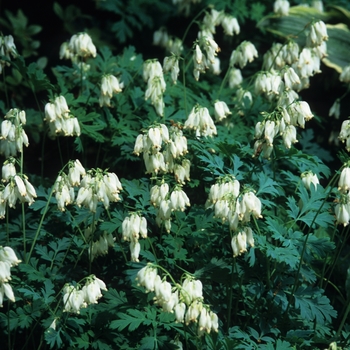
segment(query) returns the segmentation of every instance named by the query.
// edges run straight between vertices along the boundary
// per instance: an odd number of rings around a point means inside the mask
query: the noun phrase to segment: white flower
[[[240,69],[232,67],[233,68],[230,68],[228,80],[229,82],[229,86],[231,89],[241,84],[243,80],[242,74]]]
[[[342,82],[349,83],[350,81],[350,65],[347,66],[343,68],[341,73],[339,77],[339,80]]]
[[[340,99],[336,99],[332,106],[331,107],[329,111],[329,116],[333,116],[337,119],[339,119],[340,113]]]
[[[229,109],[225,101],[218,101],[214,103],[215,115],[217,121],[220,121],[224,119],[229,115],[232,114]]]
[[[348,166],[344,167],[340,175],[338,183],[338,189],[341,191],[348,191],[350,188],[350,167],[346,167]]]
[[[338,204],[335,206],[336,224],[343,224],[345,228],[349,223],[350,217],[350,211],[349,204]]]
[[[289,1],[285,0],[276,0],[274,3],[274,12],[282,16],[288,16],[290,6]]]
[[[254,58],[254,57],[258,57],[258,53],[255,47],[251,42],[247,41],[243,41],[237,48],[237,49],[232,52],[230,60],[230,65],[233,66],[237,64],[239,65],[241,69],[248,63],[246,62],[252,62]]]
[[[319,181],[317,175],[312,173],[311,171],[308,171],[301,174],[302,181],[306,189],[307,188],[309,191],[312,183],[315,189],[319,183]]]
[[[224,15],[221,21],[221,24],[224,30],[224,33],[228,35],[233,36],[233,34],[234,32],[237,36],[240,32],[240,27],[236,18],[229,15]]]
[[[68,45],[68,47],[69,51],[73,53],[75,55],[83,57],[87,57],[89,56],[96,57],[96,48],[92,41],[91,37],[86,33],[80,33],[72,36]]]
[[[11,266],[16,266],[22,261],[18,259],[13,249],[12,248],[7,246],[3,247],[0,246],[0,261],[6,262]]]

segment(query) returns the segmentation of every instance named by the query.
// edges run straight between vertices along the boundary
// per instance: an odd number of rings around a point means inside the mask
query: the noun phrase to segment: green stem
[[[350,311],[350,300],[348,297],[347,302],[347,307],[344,314],[338,329],[336,335],[336,337],[339,337],[340,334],[347,319],[348,315]]]
[[[236,258],[233,258],[232,265],[232,269],[231,274],[230,283],[227,288],[228,290],[228,294],[229,298],[228,302],[227,319],[227,326],[226,330],[228,334],[231,322],[231,316],[232,312],[231,311],[232,307],[233,295],[233,276],[236,262]]]

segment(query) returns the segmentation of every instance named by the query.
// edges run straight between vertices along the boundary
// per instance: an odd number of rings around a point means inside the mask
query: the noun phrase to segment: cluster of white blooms
[[[290,149],[292,144],[298,142],[296,132],[296,126],[303,128],[305,127],[305,122],[312,119],[313,115],[307,102],[302,101],[291,102],[287,107],[278,107],[272,118],[270,114],[266,114],[264,121],[256,123],[255,134],[256,141],[254,145],[254,157],[258,156],[262,152],[263,158],[269,158],[272,152],[274,139],[277,135],[281,135],[286,148]]]
[[[178,83],[177,82],[178,76],[180,71],[179,66],[179,56],[173,55],[172,56],[168,56],[164,58],[163,65],[163,70],[166,74],[166,72],[171,72],[171,77],[174,84]]]
[[[224,101],[216,101],[214,104],[215,115],[216,121],[221,121],[227,117],[228,115],[232,114],[227,105]]]
[[[319,183],[319,180],[316,174],[315,174],[311,171],[306,171],[301,174],[301,178],[304,185],[306,189],[310,190],[311,185],[312,183],[315,189]]]
[[[53,102],[47,103],[45,106],[45,116],[44,120],[48,122],[49,126],[49,134],[52,138],[58,135],[71,136],[80,136],[81,131],[78,119],[71,114],[66,101],[65,97],[61,95],[55,98]]]
[[[26,123],[26,116],[25,111],[21,111],[16,108],[9,110],[4,117],[5,119],[1,124],[0,147],[0,154],[3,154],[7,158],[14,156],[16,156],[18,152],[22,153],[24,144],[27,148],[29,144],[27,133],[26,135],[23,127]]]
[[[236,257],[246,252],[247,250],[247,245],[249,245],[254,248],[254,243],[253,232],[251,228],[247,226],[240,231],[236,234],[233,237],[231,241],[231,246],[233,253],[233,257]]]
[[[16,266],[22,261],[17,258],[15,253],[11,247],[6,246],[4,247],[0,246],[0,307],[3,307],[3,301],[5,294],[10,301],[15,302],[15,297],[11,285],[8,283],[11,279],[11,270],[10,272],[11,267]]]
[[[198,81],[201,73],[205,73],[206,69],[211,68],[215,74],[220,73],[220,63],[217,59],[216,56],[220,49],[218,45],[214,40],[214,39],[209,36],[205,36],[203,34],[195,44],[195,47],[193,55],[193,59],[194,67],[193,72],[194,78]],[[204,54],[202,50],[204,50],[206,54]]]
[[[335,207],[336,224],[342,224],[346,227],[350,221],[350,164],[346,163],[343,168],[340,174],[338,185],[339,197],[334,201],[337,203]]]
[[[190,180],[190,161],[182,157],[188,152],[187,147],[187,140],[180,127],[175,124],[171,126],[169,131],[165,124],[159,124],[150,127],[148,130],[141,134],[139,134],[136,140],[133,153],[137,155],[143,152],[143,157],[146,169],[146,173],[153,174],[158,174],[159,172],[168,173],[174,173],[175,179],[182,184]]]
[[[10,208],[14,208],[18,199],[20,203],[26,202],[30,205],[34,202],[37,195],[34,187],[28,180],[27,175],[16,173],[15,162],[15,158],[10,158],[4,162],[2,169],[2,182],[7,183],[4,188],[0,190],[0,217],[2,220],[5,216],[7,204]]]
[[[124,85],[123,83],[119,81],[119,79],[114,76],[110,74],[109,74],[102,77],[101,86],[101,91],[99,99],[99,103],[101,107],[106,106],[111,107],[110,101],[113,96],[113,94],[117,94],[121,92]]]
[[[61,45],[60,50],[60,59],[70,59],[74,62],[77,62],[78,57],[84,58],[92,56],[92,57],[96,57],[96,48],[92,41],[91,37],[86,33],[79,33],[73,35],[68,43],[66,42]]]
[[[64,310],[62,311],[66,312],[79,314],[81,308],[85,308],[91,304],[97,304],[97,302],[102,296],[101,290],[108,291],[104,282],[93,275],[91,275],[86,279],[86,283],[80,290],[79,285],[75,286],[70,284],[66,284],[63,289],[64,294],[63,296]]]
[[[288,16],[289,12],[290,5],[288,0],[276,0],[274,3],[273,8],[275,13],[282,16]]]
[[[215,27],[221,25],[226,35],[233,36],[234,34],[238,35],[240,32],[240,27],[236,18],[228,14],[223,11],[218,11],[212,8],[211,11],[206,13],[202,25],[202,32],[208,33],[211,38],[213,33],[214,35],[216,31]]]
[[[70,204],[74,203],[75,196],[74,187],[80,185],[81,177],[86,175],[86,171],[78,159],[73,162],[71,160],[68,164],[69,170],[68,175],[63,172],[58,176],[54,185],[53,189],[55,193],[55,197],[57,201],[58,209],[61,211],[65,211],[65,207]]]
[[[160,227],[164,223],[165,228],[167,232],[170,232],[171,226],[171,215],[173,211],[184,211],[186,208],[186,206],[190,206],[190,201],[186,193],[182,189],[180,185],[177,185],[171,193],[170,193],[168,184],[164,182],[162,184],[153,186],[150,191],[150,196],[151,204],[158,209],[156,218],[156,222]]]
[[[5,66],[9,66],[10,65],[9,61],[11,60],[11,55],[14,59],[17,55],[17,52],[12,35],[5,36],[1,35],[0,36],[0,56],[4,56],[8,59],[6,61],[2,59],[0,61],[0,74],[1,74]]]
[[[147,89],[145,93],[145,100],[150,99],[152,104],[155,108],[156,112],[159,116],[163,116],[164,112],[164,107],[163,94],[166,88],[166,84],[164,79],[163,70],[161,64],[156,60],[146,60],[143,65],[143,78],[147,83]]]
[[[218,180],[215,184],[211,186],[206,204],[206,208],[213,208],[215,217],[222,220],[222,222],[228,222],[230,230],[235,234],[231,243],[235,257],[236,256],[246,251],[247,243],[251,246],[254,246],[254,241],[252,231],[247,225],[250,221],[252,215],[257,219],[262,217],[261,212],[261,203],[259,199],[253,191],[244,189],[241,193],[240,190],[240,182],[231,175],[227,175],[218,179]]]
[[[79,160],[69,162],[69,171],[68,175],[63,172],[58,176],[54,185],[54,190],[59,210],[64,211],[66,206],[74,202],[79,206],[83,206],[95,212],[99,201],[103,203],[104,207],[108,209],[110,202],[116,202],[120,200],[119,194],[122,189],[121,184],[116,174],[107,172],[100,169],[99,168],[90,170],[86,172]],[[75,200],[74,186],[80,186]]]
[[[247,41],[243,41],[232,53],[230,59],[230,64],[232,67],[238,64],[241,69],[245,67],[248,62],[252,62],[254,59],[258,57],[258,53],[255,47],[251,42]]]
[[[138,262],[139,255],[141,247],[139,241],[140,236],[143,238],[147,238],[147,221],[145,217],[141,217],[139,213],[134,212],[125,218],[122,224],[122,234],[124,240],[130,242],[131,260]]]
[[[169,52],[177,56],[180,55],[183,50],[183,45],[181,39],[174,37],[169,36],[165,28],[163,27],[153,33],[153,45],[155,45],[160,46],[164,48]]]
[[[350,120],[348,119],[342,122],[341,130],[338,137],[339,139],[342,143],[346,143],[346,147],[345,147],[348,152],[350,152]]]
[[[164,312],[170,312],[175,314],[176,322],[183,323],[188,325],[193,322],[198,324],[198,335],[202,335],[211,331],[218,332],[218,318],[216,314],[210,310],[208,305],[203,304],[203,287],[201,281],[193,279],[190,275],[186,275],[181,285],[172,286],[166,279],[162,279],[158,274],[157,268],[149,263],[137,273],[137,278],[138,284],[145,287],[146,292],[155,292],[155,302],[162,308]]]
[[[241,70],[237,68],[232,67],[229,69],[228,78],[229,86],[231,89],[235,87],[240,85],[243,81]]]
[[[207,108],[199,105],[195,105],[192,109],[184,125],[184,128],[194,130],[197,137],[206,136],[212,136],[217,134],[216,127],[211,117]]]
[[[96,212],[98,202],[102,202],[105,208],[108,209],[110,202],[116,202],[120,200],[119,194],[122,189],[122,186],[116,174],[104,171],[98,168],[96,169],[92,169],[88,171],[81,181],[77,196],[75,201],[78,206],[83,206],[87,208],[92,212]]]
[[[328,40],[327,28],[326,27],[325,23],[322,21],[313,22],[310,26],[306,44],[309,47],[313,47],[320,46],[323,42]]]
[[[112,234],[111,233],[103,232],[97,240],[93,239],[94,234],[93,230],[91,226],[90,226],[86,228],[84,232],[84,236],[86,240],[86,242],[92,242],[91,246],[89,246],[89,256],[91,259],[92,262],[96,256],[102,256],[108,254],[108,251],[109,247],[113,247],[114,245],[114,238]]]

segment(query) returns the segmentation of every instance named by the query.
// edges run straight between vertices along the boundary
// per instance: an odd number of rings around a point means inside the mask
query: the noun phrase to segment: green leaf
[[[112,329],[116,329],[119,331],[121,331],[127,327],[129,331],[133,331],[137,329],[141,324],[148,326],[155,320],[155,315],[156,311],[151,309],[152,310],[146,309],[147,313],[134,309],[129,309],[127,314],[125,313],[119,313],[117,314],[120,319],[112,321],[110,327]],[[149,319],[148,316],[152,316],[152,319]]]
[[[50,347],[51,350],[57,346],[58,349],[61,348],[62,344],[63,344],[60,333],[61,333],[61,329],[60,328],[57,332],[56,330],[52,328],[48,328],[44,333],[44,336],[45,340]]]
[[[329,299],[323,294],[323,290],[317,288],[300,286],[294,295],[295,301],[295,308],[300,310],[300,314],[301,318],[308,321],[312,321],[316,320],[317,324],[323,325],[327,322],[331,322],[333,317],[334,319],[337,315],[337,313],[330,304]]]

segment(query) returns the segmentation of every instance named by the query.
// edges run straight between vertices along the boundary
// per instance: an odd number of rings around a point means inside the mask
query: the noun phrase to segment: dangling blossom
[[[212,136],[217,134],[216,127],[211,117],[207,108],[197,105],[193,107],[184,125],[184,128],[191,129],[195,131],[197,137],[204,136]]]
[[[274,11],[275,13],[280,15],[283,16],[288,16],[289,12],[290,5],[288,0],[276,0],[274,3],[274,7],[273,5]]]
[[[124,85],[123,83],[119,81],[119,79],[114,76],[110,74],[102,77],[101,88],[101,93],[99,99],[99,103],[101,107],[106,106],[110,107],[111,106],[110,101],[113,96],[113,94],[117,94],[121,92]]]
[[[336,99],[332,106],[331,107],[329,111],[329,116],[333,116],[336,118],[334,119],[339,119],[340,113],[340,99]]]
[[[241,70],[233,67],[230,67],[228,78],[229,86],[231,89],[235,87],[240,85],[243,81],[243,76],[242,78]]]
[[[26,123],[26,116],[25,111],[21,111],[16,108],[10,110],[5,114],[5,120],[1,124],[0,147],[0,154],[4,154],[5,158],[16,156],[18,152],[23,153],[23,145],[28,147],[29,143],[27,134],[25,132],[23,127]]]
[[[327,28],[326,27],[325,23],[322,21],[313,22],[310,26],[306,44],[309,47],[315,47],[321,45],[323,42],[328,40]]]
[[[74,34],[71,38],[68,45],[68,50],[74,55],[85,58],[90,56],[95,57],[96,57],[96,48],[92,41],[91,37],[86,33],[81,33],[77,34]]]
[[[221,121],[227,117],[228,115],[232,114],[227,105],[224,101],[216,101],[214,105],[215,115],[216,121]]]
[[[97,300],[102,297],[101,289],[102,290],[108,291],[104,282],[93,275],[90,275],[86,280],[86,284],[80,290],[79,285],[75,286],[70,284],[66,284],[63,289],[63,296],[64,312],[67,312],[79,314],[81,309],[81,308],[85,308],[90,304],[97,304]]]
[[[152,104],[155,108],[156,112],[159,116],[163,116],[164,110],[163,94],[166,88],[166,85],[163,74],[163,70],[160,64],[157,60],[146,60],[143,65],[143,77],[146,82],[147,80],[147,89],[145,93],[145,100],[150,99]]]
[[[253,62],[254,58],[258,57],[258,53],[255,47],[251,42],[247,41],[243,41],[232,53],[230,59],[230,64],[232,67],[238,64],[241,69],[245,67],[248,62]]]
[[[143,238],[147,238],[147,221],[145,217],[141,217],[138,213],[132,213],[125,218],[122,224],[122,231],[123,239],[130,242],[130,246],[131,258],[132,261],[139,261],[138,259],[141,247],[139,241],[140,236]]]
[[[178,76],[180,71],[179,66],[179,57],[172,55],[173,56],[166,57],[164,58],[163,65],[163,70],[166,74],[166,72],[170,72],[173,83],[176,84],[177,82]]]
[[[119,194],[122,189],[119,179],[115,173],[109,173],[98,168],[96,169],[89,170],[82,180],[80,186],[76,199],[76,203],[79,207],[83,206],[87,208],[92,212],[96,212],[98,202],[102,202],[105,208],[108,209],[110,202],[116,202],[120,200]]]
[[[16,59],[17,55],[17,51],[16,47],[14,43],[13,35],[3,36],[1,33],[0,38],[0,55],[6,57],[8,61],[2,60],[0,58],[0,74],[1,74],[5,66],[10,66],[11,56]]]
[[[49,135],[53,138],[58,135],[71,136],[80,136],[81,131],[78,119],[71,114],[66,101],[65,97],[61,95],[55,98],[53,102],[47,103],[45,106],[45,116],[44,120],[48,122],[49,126]]]
[[[304,185],[307,190],[310,190],[311,184],[313,185],[316,190],[318,183],[319,185],[319,180],[316,174],[315,174],[311,171],[306,171],[301,174],[301,178]]]
[[[320,12],[324,12],[324,10],[323,1],[321,0],[313,0],[311,6],[316,9]]]
[[[21,261],[17,257],[14,251],[11,247],[6,246],[4,247],[0,246],[0,307],[3,307],[3,302],[5,294],[10,301],[15,302],[15,298],[13,290],[10,284],[8,283],[11,279],[11,270],[10,272],[11,267],[17,266]]]
[[[188,325],[192,322],[198,324],[198,335],[200,336],[211,331],[218,332],[218,316],[211,310],[209,306],[204,304],[203,291],[203,286],[200,280],[195,280],[192,276],[185,274],[182,284],[177,284],[174,286],[164,278],[162,279],[158,274],[157,268],[153,264],[149,263],[139,271],[136,278],[138,285],[145,287],[147,293],[152,292],[156,293],[154,299],[156,304],[160,306],[164,312],[170,312],[175,314],[176,322]]]

